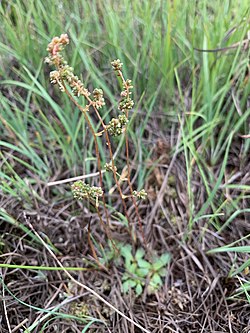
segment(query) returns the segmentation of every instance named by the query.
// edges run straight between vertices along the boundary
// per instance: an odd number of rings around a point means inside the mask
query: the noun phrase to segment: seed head
[[[119,115],[118,118],[113,118],[109,123],[107,126],[108,131],[111,136],[118,136],[122,134],[124,130],[125,125],[128,123],[128,120],[126,116],[124,115]]]
[[[143,189],[140,191],[133,191],[133,196],[139,198],[137,199],[141,199],[143,200],[147,198],[147,192]]]
[[[93,94],[93,101],[96,108],[99,109],[106,104],[105,103],[103,96],[103,90],[101,89],[96,89],[98,88],[94,89]]]
[[[104,166],[104,169],[108,172],[114,172],[112,171],[117,172],[117,168],[115,165],[113,168],[112,162],[108,162],[110,163],[106,163]]]
[[[133,100],[129,97],[127,97],[123,99],[122,100],[119,104],[119,107],[118,107],[120,111],[124,112],[128,110],[131,110],[132,109],[134,104]]]
[[[93,199],[95,200],[103,195],[103,192],[101,188],[99,187],[91,186],[82,181],[78,181],[73,184],[72,184],[71,188],[74,198],[79,199]]]
[[[116,71],[118,71],[122,69],[123,63],[119,60],[121,59],[116,59],[118,60],[115,60],[111,62],[112,68]]]

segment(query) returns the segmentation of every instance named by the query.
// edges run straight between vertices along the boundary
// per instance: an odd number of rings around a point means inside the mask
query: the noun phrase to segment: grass
[[[87,331],[88,327],[92,325],[93,323],[98,322],[105,324],[97,319],[82,315],[82,317],[72,315],[59,312],[59,309],[63,306],[65,302],[61,302],[63,303],[54,307],[50,308],[52,309],[47,310],[33,306],[30,305],[15,297],[15,295],[8,289],[6,285],[5,286],[2,280],[1,283],[9,294],[18,302],[32,309],[41,313],[45,313],[45,315],[37,317],[37,318],[30,326],[25,329],[24,333],[29,333],[33,332],[36,328],[38,326],[46,320],[45,324],[42,327],[41,332],[43,332],[46,327],[50,322],[58,318],[65,319],[73,319],[87,323],[84,330],[82,330],[82,332]],[[52,316],[52,319],[47,320],[47,319]]]
[[[134,87],[133,98],[136,103],[128,130],[131,144],[135,147],[131,159],[135,187],[141,190],[145,185],[154,192],[147,208],[144,204],[139,207],[147,233],[151,235],[150,242],[163,252],[169,252],[155,235],[156,226],[165,230],[166,226],[162,221],[168,220],[183,246],[193,246],[196,241],[209,252],[215,262],[221,258],[230,272],[230,277],[238,276],[234,286],[248,301],[250,284],[243,271],[250,265],[243,253],[250,253],[247,243],[249,212],[249,151],[250,139],[240,137],[249,134],[249,94],[250,90],[249,71],[249,47],[244,50],[240,47],[224,52],[199,52],[194,49],[212,49],[229,46],[245,39],[249,30],[250,9],[248,0],[234,1],[165,1],[155,0],[154,5],[149,1],[60,1],[1,1],[0,8],[0,166],[0,189],[1,197],[0,224],[4,230],[0,240],[0,250],[3,255],[14,252],[13,244],[19,247],[24,245],[39,251],[44,248],[37,236],[29,229],[23,214],[28,212],[31,219],[35,216],[35,229],[42,233],[46,243],[55,254],[67,252],[57,240],[60,234],[57,224],[50,228],[45,216],[55,223],[61,221],[63,228],[70,228],[83,237],[84,226],[80,222],[73,228],[71,221],[77,220],[84,208],[81,204],[72,203],[71,195],[67,184],[48,188],[46,184],[51,181],[97,172],[94,150],[94,141],[80,112],[66,97],[49,84],[49,71],[44,62],[47,44],[53,37],[67,32],[72,42],[65,51],[70,63],[89,89],[96,87],[103,89],[106,105],[101,112],[106,124],[117,115],[119,88],[109,66],[111,60],[118,58],[124,63],[124,76],[132,79]],[[54,268],[54,261],[31,263],[32,259],[27,251],[27,260],[5,262],[5,255],[1,259],[1,266],[6,273],[11,268],[43,267]],[[174,174],[178,199],[174,199],[167,193],[171,186],[168,180],[167,191],[163,188],[166,166],[177,153],[170,174]],[[156,145],[169,137],[171,151],[155,157]],[[124,164],[122,141],[115,145],[116,162],[121,168]],[[113,183],[110,173],[104,173],[105,181],[110,189]],[[120,204],[114,205],[114,200],[109,199],[107,206],[119,212]],[[178,224],[172,215],[180,214],[182,220],[181,229],[177,230]],[[106,157],[106,150],[100,146],[100,154],[103,161]],[[95,227],[93,232],[97,243],[101,237]],[[92,122],[96,132],[102,128],[100,123]],[[162,202],[157,201],[158,192],[165,194]],[[81,268],[73,261],[68,268]],[[244,221],[243,229],[238,226],[237,221]],[[85,331],[95,324],[93,319]],[[180,139],[178,146],[176,139],[179,133]],[[208,237],[215,233],[215,240]]]

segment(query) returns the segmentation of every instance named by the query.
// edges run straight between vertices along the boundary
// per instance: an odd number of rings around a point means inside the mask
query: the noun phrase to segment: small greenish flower
[[[128,92],[125,90],[120,92],[122,93],[120,95],[123,97],[127,97],[128,96]]]
[[[133,100],[129,97],[124,98],[119,104],[119,107],[118,107],[120,111],[124,112],[128,110],[131,110],[132,109],[134,104]]]
[[[125,80],[125,82],[123,84],[124,89],[133,89],[132,81],[129,79]]]
[[[113,168],[112,162],[108,162],[110,163],[106,163],[104,166],[104,169],[108,172],[114,172],[112,171],[117,172],[117,168],[115,165]]]
[[[132,81],[128,79],[127,80],[123,82],[123,92],[122,90],[120,95],[123,97],[129,97],[130,94],[132,94],[132,92],[128,91],[133,88],[132,83]]]
[[[123,63],[119,60],[121,59],[118,59],[111,62],[111,64],[112,66],[115,71],[118,71],[122,69]]]
[[[71,188],[74,198],[79,199],[92,199],[96,200],[103,195],[103,191],[102,191],[101,187],[100,187],[91,186],[82,181],[78,181],[73,184],[72,184]]]
[[[119,115],[118,119],[119,119],[120,122],[123,126],[127,124],[128,122],[128,120],[125,115]]]
[[[95,88],[93,92],[94,99],[97,100],[101,99],[103,96],[103,91],[104,90],[100,89]]]
[[[107,126],[107,129],[110,135],[113,136],[118,136],[122,134],[124,130],[124,126],[128,123],[128,120],[126,116],[124,115],[119,115],[118,118],[113,118],[109,123]]]
[[[67,82],[71,82],[72,78],[74,78],[73,70],[75,70],[66,63],[65,65],[60,68],[60,74],[63,79],[69,81]]]
[[[56,84],[58,85],[59,89],[63,92],[65,91],[64,87],[62,83],[61,77],[59,71],[55,71],[57,70],[50,72],[50,80],[51,84],[55,85]]]
[[[83,83],[81,81],[77,76],[73,76],[68,78],[68,82],[72,90],[72,92],[75,96],[80,97],[81,95],[85,97],[88,97],[90,94],[90,92],[85,88]]]
[[[60,74],[59,72],[55,70],[56,71],[51,71],[50,74],[50,82],[53,84],[57,84],[58,80],[60,80]]]
[[[140,191],[135,191],[134,189],[133,194],[133,196],[143,200],[147,198],[147,192],[143,189]]]
[[[98,109],[105,105],[105,102],[103,96],[103,90],[101,89],[96,89],[98,88],[94,89],[93,94],[94,99],[93,100],[95,107]]]

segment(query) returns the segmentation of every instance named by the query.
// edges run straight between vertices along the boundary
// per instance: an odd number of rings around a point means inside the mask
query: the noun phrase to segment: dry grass
[[[148,1],[125,1],[124,5],[114,1],[0,1],[1,36],[0,104],[0,231],[0,332],[41,333],[67,332],[71,333],[86,332],[139,333],[139,329],[79,285],[85,284],[135,322],[153,333],[246,333],[250,332],[250,302],[244,293],[234,296],[244,282],[249,283],[248,268],[232,278],[230,273],[249,259],[247,253],[227,252],[210,254],[206,251],[235,242],[240,246],[249,245],[250,223],[249,119],[250,111],[249,48],[239,48],[221,53],[195,52],[194,47],[214,49],[221,45],[229,46],[245,39],[249,25],[249,4],[247,0],[229,1],[222,7],[220,1],[155,1],[155,7]],[[101,248],[107,249],[107,238],[95,212],[85,203],[73,201],[68,184],[48,187],[46,182],[97,172],[93,143],[83,121],[67,99],[48,85],[48,69],[43,67],[46,46],[51,37],[66,31],[73,40],[69,55],[77,72],[81,73],[86,85],[102,87],[107,103],[106,120],[113,116],[114,110],[108,107],[116,104],[115,78],[109,79],[108,62],[118,56],[122,61],[129,77],[133,78],[135,107],[130,127],[131,181],[135,188],[144,188],[148,193],[148,201],[140,203],[139,208],[148,248],[160,254],[168,252],[172,255],[163,287],[153,295],[136,296],[133,291],[126,295],[121,293],[122,278],[125,267],[111,263],[106,271],[97,268],[88,241],[87,227],[90,222],[92,239],[98,256],[102,256]],[[73,283],[63,270],[42,270],[42,266],[55,267],[59,264],[31,229],[30,224],[42,239],[53,249],[57,259],[66,267],[88,268],[84,271],[70,271],[77,283]],[[120,242],[129,243],[130,237],[123,223],[111,216],[112,237]],[[110,207],[118,212],[123,212],[122,202],[114,192],[107,200]],[[137,247],[143,244],[138,226],[133,222],[137,237]],[[118,167],[123,169],[127,154],[121,152]],[[128,211],[131,221],[136,221],[136,210],[132,206]],[[107,185],[113,186],[111,179],[105,174]],[[107,152],[103,149],[100,154],[105,157]],[[123,193],[129,193],[129,188],[123,188]],[[23,266],[35,266],[28,269]]]
[[[167,187],[162,201],[151,219],[150,214],[155,208],[156,196],[160,189],[171,160],[170,153],[171,143],[176,143],[176,135],[168,140],[158,139],[152,159],[158,159],[153,172],[147,179],[147,189],[149,193],[149,203],[140,206],[140,215],[150,217],[143,219],[149,247],[162,252],[170,252],[173,257],[162,289],[153,296],[144,295],[138,299],[132,292],[128,295],[121,294],[121,279],[123,272],[122,267],[110,266],[108,273],[93,269],[87,272],[72,273],[76,279],[90,287],[125,314],[152,332],[246,332],[249,327],[249,313],[250,305],[244,300],[229,300],[239,285],[237,278],[228,278],[228,274],[234,261],[234,255],[225,254],[207,255],[206,251],[229,243],[249,233],[249,225],[243,222],[237,228],[232,224],[219,235],[211,230],[205,221],[195,225],[191,231],[186,230],[188,218],[185,167],[183,155],[179,154],[172,166]],[[74,313],[77,309],[92,317],[100,319],[106,323],[94,323],[88,332],[139,332],[139,331],[84,290],[70,283],[64,273],[15,269],[2,269],[2,279],[17,299],[14,299],[6,290],[4,304],[12,332],[22,322],[27,327],[43,315],[19,302],[21,301],[36,307],[44,309],[62,303],[65,293],[72,296],[60,310],[64,313]],[[23,206],[2,196],[2,207],[6,207],[19,222],[25,225],[29,221],[40,235],[45,234],[49,236],[51,242],[60,252],[59,259],[64,266],[82,267],[84,258],[92,258],[87,243],[86,225],[91,218],[92,234],[96,242],[105,246],[106,239],[97,222],[99,218],[82,206],[78,206],[68,199],[46,204],[37,203],[36,209],[32,211],[24,211]],[[32,246],[29,236],[20,232],[17,228],[2,222],[1,227],[5,245],[1,261],[14,264],[44,266],[57,266],[45,248]],[[74,320],[55,318],[47,325],[46,332],[80,332],[86,325]],[[196,202],[202,204],[205,198],[205,192],[198,177],[192,182]],[[124,242],[129,241],[128,235],[122,227],[113,223],[112,229],[114,238]],[[4,314],[1,320],[2,332],[8,332],[6,318]],[[46,189],[44,199],[49,202],[52,192]],[[41,322],[33,332],[39,332],[45,322]],[[244,254],[237,258],[239,264],[245,260]],[[132,209],[130,213],[132,219],[135,213]],[[247,241],[242,241],[240,245],[247,244]]]

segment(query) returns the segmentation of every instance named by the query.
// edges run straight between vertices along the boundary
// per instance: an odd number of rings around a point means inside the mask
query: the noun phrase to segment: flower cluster
[[[65,92],[65,87],[63,81],[67,82],[71,88],[73,94],[78,97],[83,96],[87,98],[91,93],[86,89],[81,81],[73,72],[73,68],[68,65],[61,54],[61,52],[68,43],[69,45],[69,39],[67,34],[63,34],[59,37],[54,37],[47,47],[47,50],[49,54],[45,59],[45,62],[56,67],[56,70],[50,73],[50,80],[52,84],[58,84],[60,90]]]
[[[133,89],[132,81],[128,79],[127,80],[123,82],[123,91],[121,92],[121,96],[124,97],[129,97],[129,95],[133,92],[128,91]]]
[[[112,68],[116,71],[120,71],[122,69],[123,63],[119,60],[121,59],[116,59],[118,60],[115,60],[111,62]]]
[[[121,71],[122,69],[123,63],[119,60],[121,59],[118,59],[111,62],[112,67],[117,73],[117,75],[121,77],[123,82],[123,90],[121,91],[121,95],[122,99],[119,104],[119,110],[123,112],[127,115],[129,110],[131,110],[133,107],[134,103],[130,96],[131,95],[131,91],[129,90],[133,89],[132,81],[128,79],[126,80],[125,80]]]
[[[110,163],[105,163],[104,168],[107,172],[114,172],[112,171],[117,172],[117,168],[115,165],[113,168],[112,162],[108,162]]]
[[[105,105],[105,102],[103,96],[103,90],[101,89],[96,89],[98,88],[94,89],[93,94],[93,105],[98,109]]]
[[[125,126],[128,122],[128,120],[126,116],[124,115],[119,115],[118,118],[112,118],[112,119],[107,126],[107,129],[110,135],[113,136],[118,136],[122,134],[124,130]]]
[[[68,43],[69,45],[69,39],[67,34],[61,34],[61,36],[59,37],[54,37],[50,43],[48,45],[47,50],[49,53],[50,60],[54,63],[53,60],[55,60],[58,55],[64,48]]]
[[[74,75],[72,78],[67,78],[67,80],[71,88],[74,95],[78,97],[82,96],[86,97],[90,96],[90,92],[84,86],[84,85],[78,77]]]
[[[58,84],[58,86],[60,90],[60,91],[64,92],[65,90],[63,83],[61,79],[61,75],[60,75],[59,71],[53,71],[51,72],[50,73],[50,80],[51,84],[56,85],[54,84]]]
[[[132,109],[134,104],[133,100],[128,96],[128,97],[122,99],[120,103],[119,102],[119,107],[118,107],[120,111],[125,112],[126,112]]]
[[[72,184],[71,188],[74,198],[79,199],[92,199],[96,200],[103,195],[103,190],[99,187],[91,186],[82,181],[78,181],[73,184]]]
[[[124,114],[128,114],[129,110],[133,109],[134,103],[130,96],[132,93],[133,92],[129,91],[133,89],[132,81],[128,79],[126,80],[123,79],[123,90],[121,91],[121,95],[122,99],[119,104],[119,107],[118,107],[120,111],[126,113]]]
[[[143,189],[140,191],[135,191],[134,189],[133,194],[133,196],[139,198],[137,199],[141,199],[143,200],[147,198],[147,192]]]

